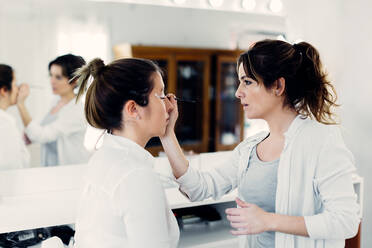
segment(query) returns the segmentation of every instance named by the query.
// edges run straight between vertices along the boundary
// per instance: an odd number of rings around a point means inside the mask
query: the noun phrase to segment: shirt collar
[[[308,117],[298,114],[300,115],[297,115],[290,125],[288,129],[284,134],[284,135],[287,141],[288,140],[295,136],[295,135],[300,128],[308,119]]]
[[[149,164],[153,165],[155,161],[154,157],[146,150],[142,147],[133,141],[127,138],[120,136],[110,134],[106,133],[103,140],[103,145],[101,146],[114,148],[123,150],[123,155],[127,154],[133,157],[138,161],[139,161],[146,162],[142,164]]]
[[[8,120],[14,122],[14,124],[16,123],[15,118],[10,114],[2,109],[0,109],[0,118],[3,118]]]

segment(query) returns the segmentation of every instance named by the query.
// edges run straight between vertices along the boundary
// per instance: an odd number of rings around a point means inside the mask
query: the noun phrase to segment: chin
[[[251,114],[245,113],[245,117],[248,119],[261,119],[263,118],[259,115],[254,114],[250,113]]]

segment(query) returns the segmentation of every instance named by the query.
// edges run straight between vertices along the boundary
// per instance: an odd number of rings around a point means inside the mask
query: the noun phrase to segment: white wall
[[[284,0],[288,15],[288,31],[293,39],[301,38],[312,43],[318,48],[337,90],[339,97],[339,101],[342,105],[339,111],[341,120],[345,130],[346,143],[355,155],[356,164],[359,174],[365,178],[365,186],[366,190],[362,231],[362,247],[372,247],[372,237],[370,233],[372,229],[372,211],[370,207],[372,203],[372,195],[368,194],[368,190],[372,188],[372,154],[370,150],[372,146],[372,98],[372,81],[370,73],[372,66],[372,48],[371,44],[372,34],[370,13],[372,2],[366,0],[352,1],[324,1],[318,0],[312,1]]]

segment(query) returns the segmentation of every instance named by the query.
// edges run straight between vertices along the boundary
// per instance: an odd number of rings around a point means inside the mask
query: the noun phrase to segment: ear
[[[5,97],[8,93],[8,89],[7,91],[5,87],[1,87],[3,88],[0,88],[0,95],[1,97]]]
[[[282,77],[281,77],[277,79],[274,84],[273,91],[274,89],[274,94],[277,96],[282,96],[284,94],[285,88],[285,83],[286,83],[284,78]]]
[[[138,119],[140,118],[139,113],[138,105],[136,104],[134,100],[130,100],[126,102],[123,108],[124,113],[124,117],[127,117],[129,119]]]
[[[69,81],[69,85],[70,85],[74,88],[78,87],[77,86],[77,80],[76,79],[74,80],[70,82]]]

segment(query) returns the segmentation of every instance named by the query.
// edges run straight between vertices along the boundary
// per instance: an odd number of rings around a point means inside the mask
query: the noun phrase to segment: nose
[[[243,93],[241,87],[241,85],[243,84],[239,83],[238,87],[235,93],[235,97],[239,99],[243,97]]]

